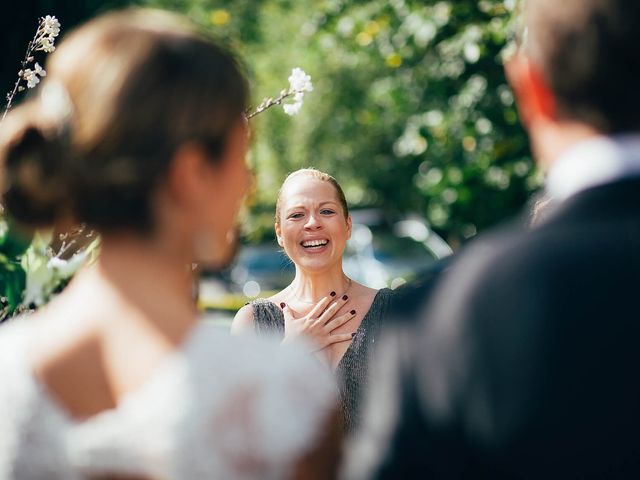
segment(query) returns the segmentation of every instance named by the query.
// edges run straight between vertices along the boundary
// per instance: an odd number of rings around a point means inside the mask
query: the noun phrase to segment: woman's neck
[[[102,239],[99,257],[94,265],[79,273],[77,282],[71,283],[69,290],[93,302],[93,308],[110,308],[117,311],[112,314],[122,314],[171,328],[170,323],[175,322],[182,323],[195,320],[197,311],[192,293],[193,279],[188,258],[177,257],[173,252],[181,250],[169,249],[152,241],[130,236],[107,236]]]
[[[334,291],[338,295],[344,295],[351,285],[351,281],[344,273],[340,264],[337,267],[331,270],[318,273],[303,272],[300,268],[296,269],[296,275],[289,288],[290,293],[298,302],[313,304]]]

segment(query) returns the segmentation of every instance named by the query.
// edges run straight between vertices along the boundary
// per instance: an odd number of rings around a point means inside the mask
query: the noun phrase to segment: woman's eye
[[[330,209],[324,209],[320,211],[322,212],[321,213],[325,215],[330,215],[335,213],[336,212]]]
[[[291,219],[297,219],[302,217],[304,215],[301,213],[292,213],[294,214],[290,214],[288,218]]]

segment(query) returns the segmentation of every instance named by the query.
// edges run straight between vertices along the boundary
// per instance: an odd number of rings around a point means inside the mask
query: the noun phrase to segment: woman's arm
[[[255,332],[254,327],[255,322],[253,312],[253,308],[250,304],[246,304],[237,312],[232,322],[230,330],[232,334],[240,334],[253,333]]]

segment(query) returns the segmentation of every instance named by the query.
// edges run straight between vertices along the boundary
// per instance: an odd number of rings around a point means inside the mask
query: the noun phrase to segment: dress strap
[[[264,299],[258,299],[251,302],[254,318],[254,326],[255,330],[258,335],[275,335],[281,338],[284,336],[284,315],[280,308],[271,301]]]

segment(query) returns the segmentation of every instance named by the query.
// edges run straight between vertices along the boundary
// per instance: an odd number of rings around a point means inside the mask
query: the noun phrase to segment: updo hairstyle
[[[50,57],[46,66],[47,76],[39,87],[40,93],[10,112],[0,131],[0,152],[2,203],[14,219],[29,226],[47,226],[62,218],[85,223],[99,231],[130,229],[146,232],[153,228],[153,200],[156,187],[165,178],[175,151],[186,142],[195,142],[204,148],[213,163],[220,161],[231,130],[240,123],[247,105],[248,91],[246,80],[232,56],[181,17],[165,12],[146,9],[127,9],[98,17],[68,35]]]

